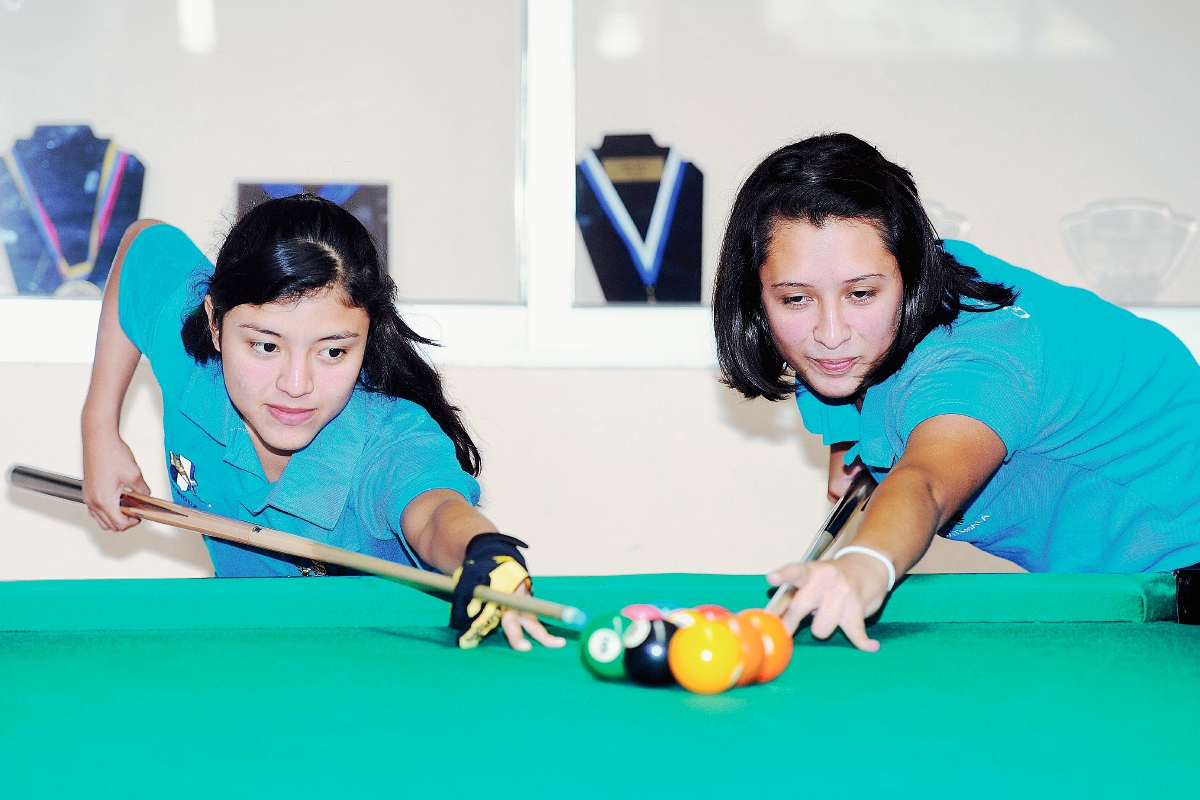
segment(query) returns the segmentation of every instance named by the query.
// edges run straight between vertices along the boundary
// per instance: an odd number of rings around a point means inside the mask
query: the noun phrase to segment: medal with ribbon
[[[97,256],[105,238],[121,186],[129,156],[119,151],[114,141],[110,140],[106,148],[95,189],[96,195],[93,211],[86,260],[71,265],[63,254],[57,227],[47,211],[21,160],[15,151],[4,154],[3,160],[24,203],[43,241],[64,281],[84,279],[92,274]]]
[[[625,245],[647,293],[648,302],[655,303],[654,288],[661,270],[666,243],[682,186],[686,165],[672,147],[667,154],[650,220],[645,237],[641,235],[627,208],[617,192],[611,178],[592,149],[587,150],[579,166],[607,217]]]

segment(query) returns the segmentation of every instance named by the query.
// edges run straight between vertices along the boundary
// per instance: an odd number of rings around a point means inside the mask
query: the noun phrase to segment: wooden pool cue
[[[448,576],[401,565],[379,558],[335,547],[299,536],[208,513],[127,490],[120,499],[122,510],[129,515],[223,539],[286,554],[338,565],[382,577],[445,598],[453,594],[454,580]],[[578,608],[558,604],[530,596],[499,591],[485,586],[476,586],[473,595],[478,599],[576,626],[585,624],[588,616]],[[79,503],[83,503],[81,479],[15,464],[8,472],[9,483],[17,488]]]
[[[867,469],[863,468],[857,473],[846,492],[834,507],[801,560],[802,563],[821,560],[831,560],[842,547],[848,545],[856,535],[861,524],[866,503],[877,484]],[[782,615],[798,587],[785,583],[780,585],[766,605],[765,610],[778,616]]]

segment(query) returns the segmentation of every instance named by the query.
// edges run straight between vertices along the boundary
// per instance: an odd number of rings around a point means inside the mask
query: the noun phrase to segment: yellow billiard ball
[[[734,685],[743,672],[742,651],[741,642],[728,626],[720,622],[701,619],[688,627],[680,629],[671,639],[668,652],[668,659],[672,674],[685,689],[698,694],[715,694],[725,691]]]

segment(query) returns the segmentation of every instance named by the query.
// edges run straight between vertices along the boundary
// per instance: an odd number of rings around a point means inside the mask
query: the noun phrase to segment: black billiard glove
[[[486,602],[472,596],[475,588],[481,584],[503,592],[513,592],[522,585],[531,590],[531,582],[524,559],[517,547],[529,547],[525,543],[511,536],[492,532],[475,535],[468,543],[463,564],[453,575],[456,581],[451,608],[450,626],[459,632],[458,646],[465,649],[474,647],[499,625],[504,608],[492,602]]]

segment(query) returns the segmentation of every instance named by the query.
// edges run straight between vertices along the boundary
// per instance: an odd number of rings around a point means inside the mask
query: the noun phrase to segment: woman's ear
[[[213,303],[210,295],[206,295],[204,302],[204,308],[209,324],[209,330],[215,350],[220,353],[221,349],[219,328],[215,321]]]

